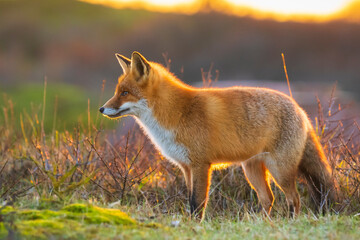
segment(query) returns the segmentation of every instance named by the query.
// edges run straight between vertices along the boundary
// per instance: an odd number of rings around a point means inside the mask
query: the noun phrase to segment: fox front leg
[[[203,165],[195,166],[191,166],[192,186],[189,196],[191,215],[196,219],[200,221],[203,220],[208,199],[208,194],[211,181],[211,176],[210,165],[202,164]]]
[[[181,164],[180,167],[183,173],[186,185],[189,195],[190,195],[192,187],[192,174],[191,169],[189,165]]]

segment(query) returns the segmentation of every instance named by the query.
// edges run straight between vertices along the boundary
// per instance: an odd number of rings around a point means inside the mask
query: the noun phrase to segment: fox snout
[[[99,108],[100,113],[107,117],[112,118],[116,118],[121,116],[121,113],[123,113],[125,109],[121,106],[118,100],[118,96],[115,94],[114,96],[107,101],[104,105]]]
[[[126,103],[118,107],[108,107],[107,103],[103,106],[99,108],[100,113],[109,118],[117,118],[125,116],[134,113],[130,110],[134,107],[134,104],[130,103]]]
[[[122,114],[128,110],[130,109],[114,108],[103,107],[105,106],[99,108],[100,113],[101,113],[105,116],[110,118],[114,118],[121,117]]]

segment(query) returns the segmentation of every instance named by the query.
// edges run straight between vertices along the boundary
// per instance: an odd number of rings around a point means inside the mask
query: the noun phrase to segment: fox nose
[[[104,112],[104,107],[102,107],[98,110],[102,113]]]

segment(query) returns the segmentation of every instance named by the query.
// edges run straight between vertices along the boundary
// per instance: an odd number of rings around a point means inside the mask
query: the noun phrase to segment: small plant
[[[133,186],[137,184],[137,190],[140,190],[149,180],[149,176],[155,172],[156,168],[149,169],[149,162],[146,163],[140,155],[144,149],[144,142],[137,148],[133,146],[135,138],[140,136],[137,134],[130,137],[130,132],[130,130],[126,137],[125,146],[121,147],[118,142],[115,146],[107,140],[104,148],[100,152],[95,145],[88,140],[88,143],[96,154],[98,159],[102,163],[101,171],[97,178],[102,180],[106,186],[107,192],[113,197],[124,203],[125,197],[128,192],[132,191]],[[132,139],[130,147],[129,143],[131,137]]]

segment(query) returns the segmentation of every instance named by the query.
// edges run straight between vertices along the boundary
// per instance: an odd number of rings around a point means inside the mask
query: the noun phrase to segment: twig
[[[288,76],[287,69],[285,61],[285,58],[283,53],[281,53],[283,63],[285,75],[286,75],[287,82],[289,90],[290,97],[292,98],[292,94],[290,85]]]

